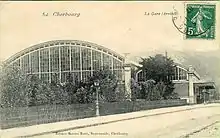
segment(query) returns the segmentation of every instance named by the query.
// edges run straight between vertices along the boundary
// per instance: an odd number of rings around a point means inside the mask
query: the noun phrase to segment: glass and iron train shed
[[[89,77],[93,75],[94,71],[100,70],[105,68],[110,70],[118,79],[124,85],[125,91],[129,95],[131,95],[131,90],[130,86],[131,80],[131,67],[141,67],[141,65],[135,62],[129,61],[128,58],[102,46],[90,42],[75,40],[54,40],[34,45],[19,52],[8,59],[6,63],[14,65],[19,66],[22,71],[26,74],[30,74],[38,76],[41,79],[47,82],[51,82],[51,80],[58,80],[62,83],[65,83],[67,79],[69,74],[71,74],[75,81],[86,81]],[[201,88],[201,84],[196,84],[200,81],[200,77],[193,67],[188,68],[178,64],[176,64],[174,74],[171,78],[175,85],[175,91],[179,94],[182,99],[188,99],[188,103],[196,103],[197,92],[197,88]],[[136,82],[145,80],[143,74],[140,70],[136,72],[134,80],[138,81]],[[203,87],[208,85],[204,82],[203,82]],[[214,89],[214,82],[211,88]]]
[[[123,67],[124,57],[116,53],[111,50],[99,45],[92,43],[84,41],[74,40],[57,40],[53,41],[50,41],[38,44],[23,50],[13,56],[7,60],[8,63],[19,66],[24,73],[29,74],[35,75],[45,81],[49,82],[53,79],[59,79],[61,84],[65,82],[69,73],[78,81],[86,81],[94,72],[94,71],[106,68],[112,71],[116,75],[119,80],[123,80]],[[56,76],[58,78],[52,78]]]

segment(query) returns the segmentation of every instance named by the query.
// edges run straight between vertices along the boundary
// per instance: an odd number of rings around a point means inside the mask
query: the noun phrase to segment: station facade
[[[125,56],[123,56],[111,50],[99,45],[92,43],[84,41],[74,40],[55,40],[38,44],[30,47],[21,51],[9,58],[6,62],[15,66],[18,66],[24,73],[29,74],[35,75],[46,82],[50,82],[54,79],[58,80],[62,83],[65,83],[68,75],[72,75],[75,81],[86,81],[95,71],[103,69],[107,69],[111,71],[124,86],[125,91],[130,99],[131,91],[130,85],[131,81],[131,67],[141,67],[141,65],[137,63],[131,61]],[[214,82],[210,82],[202,81],[200,77],[193,67],[191,66],[187,68],[180,65],[175,65],[175,75],[171,77],[175,85],[175,92],[177,92],[182,99],[187,99],[188,103],[197,103],[199,98],[201,99],[201,91],[205,89],[207,90],[211,89],[215,89]],[[139,82],[139,76],[142,70],[138,71],[134,79]]]

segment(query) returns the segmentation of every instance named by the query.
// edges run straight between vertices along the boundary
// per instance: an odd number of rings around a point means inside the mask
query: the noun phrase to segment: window
[[[59,47],[54,47],[50,48],[50,60],[51,72],[59,72]]]
[[[175,71],[174,80],[178,80],[178,67],[175,67]]]
[[[103,63],[105,68],[110,69],[112,65],[111,58],[109,55],[103,54]]]
[[[93,70],[100,70],[101,68],[101,53],[94,50],[93,52],[92,50],[92,58],[93,66]]]
[[[21,58],[21,67],[23,72],[25,73],[29,73],[30,72],[29,68],[30,70],[29,65],[29,55],[25,55],[25,56]]]
[[[36,51],[30,54],[30,59],[31,61],[30,60],[31,64],[31,68],[30,72],[33,73],[39,72],[39,51]]]
[[[80,47],[71,47],[71,61],[72,63],[71,64],[72,68],[71,66],[72,70],[78,70],[79,72],[80,68]]]
[[[42,49],[40,52],[40,66],[41,72],[49,72],[49,50],[47,47],[46,49]]]
[[[19,59],[13,63],[13,66],[16,67],[20,67],[20,59]]]
[[[122,63],[115,59],[113,59],[113,69],[115,70],[119,69],[122,69]]]
[[[186,72],[185,70],[181,69],[180,70],[180,80],[186,80],[187,79]]]
[[[60,46],[60,51],[61,57],[60,55],[61,60],[60,58],[61,62],[61,71],[69,71],[70,69],[70,64],[69,51],[69,47],[67,46],[62,46],[61,48]]]
[[[41,74],[41,80],[45,82],[49,82],[49,73],[45,73]]]
[[[87,48],[83,48],[81,49],[82,55],[82,70],[91,70],[91,50]]]
[[[85,82],[86,82],[91,75],[91,72],[89,71],[83,71],[82,74],[82,81]]]

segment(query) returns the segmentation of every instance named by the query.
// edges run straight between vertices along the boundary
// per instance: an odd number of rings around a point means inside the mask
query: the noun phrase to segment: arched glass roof
[[[85,41],[77,40],[51,40],[53,41],[49,41],[37,44],[27,48],[19,52],[12,56],[8,59],[7,58],[6,63],[10,63],[14,62],[17,59],[25,55],[38,50],[50,47],[57,46],[67,45],[74,46],[78,46],[87,48],[101,52],[112,56],[117,59],[121,61],[124,61],[124,56],[121,55],[109,49],[97,44]]]

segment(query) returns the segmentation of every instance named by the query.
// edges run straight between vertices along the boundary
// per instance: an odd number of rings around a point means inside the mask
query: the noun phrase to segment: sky
[[[0,59],[5,60],[14,54],[26,48],[39,43],[52,40],[63,39],[83,40],[95,43],[101,45],[121,54],[128,53],[138,56],[138,53],[149,53],[157,51],[162,51],[168,49],[179,51],[189,52],[196,51],[209,52],[218,51],[220,48],[220,34],[216,31],[216,40],[207,40],[195,39],[191,40],[185,39],[183,34],[176,29],[172,21],[172,16],[168,15],[155,15],[156,13],[167,12],[174,12],[175,8],[178,12],[179,22],[181,22],[180,16],[184,18],[184,2],[104,2],[0,2]],[[54,12],[80,14],[78,17],[74,16],[53,16]],[[220,30],[220,19],[219,14],[216,15],[216,30]],[[218,4],[216,14],[220,12],[220,4]],[[44,16],[43,13],[48,14],[48,16]],[[145,12],[151,15],[144,15]]]

